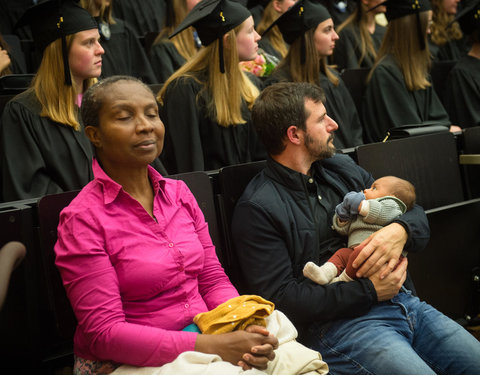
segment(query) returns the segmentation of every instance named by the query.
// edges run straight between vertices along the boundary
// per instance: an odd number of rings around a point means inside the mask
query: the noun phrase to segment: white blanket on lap
[[[239,374],[252,375],[294,375],[298,374],[313,375],[328,373],[328,366],[322,359],[321,354],[302,345],[295,340],[298,334],[296,329],[284,314],[276,310],[266,318],[268,331],[276,336],[279,342],[279,348],[275,351],[276,355],[275,359],[268,364],[268,368],[264,371],[253,369],[243,371],[241,367],[233,365],[222,360],[219,356],[192,351],[182,353],[172,362],[160,367],[138,367],[123,365],[114,371],[111,375],[176,375],[180,374],[199,375],[235,375]]]

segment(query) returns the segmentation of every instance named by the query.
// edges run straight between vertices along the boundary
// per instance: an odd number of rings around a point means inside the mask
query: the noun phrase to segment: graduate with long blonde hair
[[[94,84],[101,73],[103,49],[100,44],[97,23],[89,13],[71,0],[58,1],[51,0],[30,8],[18,22],[19,27],[28,24],[32,28],[35,45],[43,54],[40,66],[32,82],[32,87],[9,102],[4,110],[0,126],[0,156],[2,175],[2,200],[6,201],[38,197],[70,190],[80,189],[93,177],[91,168],[92,156],[91,147],[79,120],[78,110],[84,90]]]
[[[384,39],[369,77],[362,107],[362,117],[366,141],[371,142],[382,141],[386,136],[389,129],[403,125],[419,125],[433,122],[437,125],[451,126],[449,118],[441,102],[431,84],[429,73],[431,62],[427,39],[432,14],[429,0],[390,0],[385,2],[387,7],[386,15],[389,22]],[[450,127],[452,131],[459,130],[458,127]]]
[[[257,54],[259,36],[254,29],[253,19],[248,10],[238,3],[228,0],[203,0],[194,7],[172,36],[193,25],[197,31],[204,47],[196,56],[173,74],[165,83],[157,98],[162,105],[161,116],[166,128],[165,147],[162,156],[165,166],[170,173],[217,169],[224,166],[247,162],[264,158],[265,154],[250,123],[250,109],[259,93],[260,82],[240,69],[239,62],[253,60]]]

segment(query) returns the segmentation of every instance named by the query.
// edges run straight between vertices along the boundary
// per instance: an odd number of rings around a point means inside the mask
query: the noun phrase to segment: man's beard
[[[305,135],[305,148],[309,151],[311,156],[316,160],[321,160],[329,158],[335,155],[336,150],[333,144],[334,134],[332,133],[327,140],[323,145],[315,141],[307,132]],[[332,145],[329,144],[332,142]]]

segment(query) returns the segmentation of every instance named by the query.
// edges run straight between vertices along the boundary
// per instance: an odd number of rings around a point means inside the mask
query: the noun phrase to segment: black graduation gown
[[[361,55],[360,44],[360,30],[354,25],[350,24],[340,32],[339,39],[336,43],[333,56],[333,61],[339,71],[344,69],[371,68],[374,64],[374,59],[369,55],[364,56],[363,61],[359,63]],[[374,48],[378,51],[384,36],[386,29],[385,27],[377,24],[375,28],[375,32],[370,36],[372,36]]]
[[[137,35],[144,36],[147,32],[156,31],[161,31],[163,25],[166,12],[166,0],[115,0],[113,7],[113,15],[127,22],[135,31]]]
[[[339,127],[335,133],[334,146],[338,149],[348,148],[363,144],[362,128],[356,108],[352,98],[348,90],[343,81],[339,77],[339,83],[337,87],[322,73],[320,73],[320,85],[324,92],[326,99],[325,106],[328,116],[337,122]],[[292,82],[290,74],[282,70],[277,69],[272,74],[265,82],[265,86],[280,82]]]
[[[266,53],[275,57],[280,61],[284,58],[283,57],[279,51],[274,48],[269,39],[267,35],[258,42],[258,46]]]
[[[451,71],[447,80],[447,86],[445,94],[445,106],[448,113],[453,124],[457,125],[463,128],[476,126],[480,126],[480,59],[467,55],[461,59]]]
[[[0,155],[2,200],[7,201],[39,197],[60,192],[80,189],[90,181],[93,177],[91,166],[92,158],[92,148],[83,130],[77,131],[70,127],[54,122],[48,118],[40,116],[41,106],[32,90],[28,90],[17,96],[6,105],[0,124]]]
[[[433,61],[445,61],[458,60],[462,57],[466,55],[468,51],[468,45],[464,37],[463,39],[457,40],[452,40],[441,46],[434,43],[429,39],[428,44],[429,44],[429,48]]]
[[[32,34],[30,28],[26,26],[16,29],[14,27],[16,23],[26,10],[30,7],[34,5],[34,0],[0,0],[0,34],[14,34],[18,35],[22,39],[32,39]]]
[[[437,122],[443,124],[450,123],[448,116],[434,89],[430,86],[423,90],[409,91],[406,86],[402,73],[392,56],[386,56],[376,67],[367,86],[362,106],[362,122],[364,126],[364,133],[366,142],[378,142],[383,140],[387,133],[388,129],[402,125],[419,124],[426,122]]]
[[[110,39],[106,40],[103,35],[101,38],[101,44],[106,53],[102,56],[102,77],[108,77],[114,75],[127,75],[139,78],[145,83],[150,84],[157,83],[157,79],[152,69],[148,58],[143,47],[133,29],[127,23],[120,19],[115,18],[116,23],[109,25],[111,34]]]
[[[170,174],[194,171],[212,170],[231,165],[265,159],[266,154],[251,123],[251,115],[245,103],[242,109],[243,118],[247,120],[246,124],[241,124],[225,127],[221,126],[207,114],[205,94],[199,94],[203,86],[191,77],[179,77],[169,85],[165,97],[164,105],[161,110],[161,118],[165,125],[166,131],[164,149],[161,157],[164,164]],[[261,82],[248,75],[259,86]]]
[[[150,59],[151,65],[159,83],[163,83],[178,69],[185,64],[186,60],[178,51],[174,44],[167,39],[165,39],[151,46]]]

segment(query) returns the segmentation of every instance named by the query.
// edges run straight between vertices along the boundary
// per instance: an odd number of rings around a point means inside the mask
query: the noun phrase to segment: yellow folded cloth
[[[194,318],[194,322],[204,334],[218,334],[230,332],[236,330],[243,330],[249,325],[253,324],[266,326],[265,317],[269,316],[274,310],[275,305],[271,302],[255,295],[242,295],[229,300],[210,311],[198,314]]]

